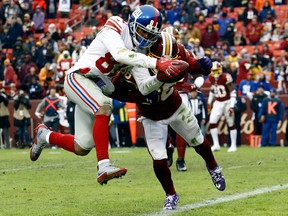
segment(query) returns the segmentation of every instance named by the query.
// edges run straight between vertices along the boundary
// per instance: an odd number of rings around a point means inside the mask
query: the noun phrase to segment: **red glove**
[[[178,76],[180,81],[183,77],[182,75],[187,72],[185,71],[188,67],[189,66],[188,63],[185,62],[180,60],[174,60],[162,57],[163,58],[158,59],[156,64],[156,68],[158,71],[157,75],[157,79],[162,82],[171,82],[178,81]]]

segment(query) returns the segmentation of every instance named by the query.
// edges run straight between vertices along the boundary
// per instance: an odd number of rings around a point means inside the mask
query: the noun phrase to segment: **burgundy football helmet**
[[[170,34],[166,32],[161,32],[161,34],[156,42],[150,47],[148,55],[155,58],[159,58],[163,57],[175,59],[178,55],[179,51],[178,45],[174,37]]]

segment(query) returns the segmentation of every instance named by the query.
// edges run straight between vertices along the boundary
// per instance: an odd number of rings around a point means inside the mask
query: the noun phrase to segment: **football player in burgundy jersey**
[[[43,124],[40,124],[37,128],[37,133],[35,142],[30,151],[30,157],[32,161],[36,161],[48,142],[78,155],[87,155],[91,150],[95,146],[98,163],[98,174],[97,181],[101,184],[106,183],[113,178],[117,178],[126,174],[127,169],[116,167],[110,163],[108,151],[109,139],[108,126],[112,110],[111,99],[107,96],[115,90],[111,80],[118,70],[124,72],[130,70],[134,65],[143,69],[151,68],[159,71],[155,77],[142,80],[144,86],[154,85],[158,88],[162,85],[162,81],[175,76],[187,67],[187,63],[179,60],[173,60],[165,58],[158,59],[150,57],[146,55],[147,49],[156,42],[162,25],[162,16],[157,9],[149,5],[144,5],[137,8],[130,16],[128,23],[118,16],[113,16],[109,18],[104,26],[81,57],[75,64],[66,74],[64,84],[64,89],[67,96],[70,100],[77,104],[75,110],[75,135],[63,134],[52,131]]]
[[[232,83],[232,78],[230,74],[222,72],[222,67],[219,62],[215,61],[212,66],[211,73],[208,77],[211,84],[211,88],[208,99],[207,104],[208,110],[210,110],[210,116],[209,120],[210,124],[210,130],[213,141],[212,151],[220,150],[220,146],[218,136],[218,131],[217,124],[221,116],[224,114],[230,131],[231,145],[227,152],[233,152],[237,151],[236,140],[237,132],[234,121],[234,108],[236,101],[236,91]],[[212,108],[212,102],[215,97],[215,100]]]
[[[182,101],[178,91],[174,88],[175,82],[171,83],[163,83],[158,89],[151,85],[150,88],[143,89],[142,80],[149,73],[151,80],[158,72],[152,68],[148,71],[143,70],[141,75],[139,68],[133,68],[131,73],[118,73],[118,75],[113,81],[115,86],[115,90],[111,96],[121,101],[136,102],[138,108],[140,112],[141,116],[139,120],[143,124],[147,146],[149,152],[153,160],[153,166],[155,174],[162,186],[166,194],[166,200],[163,208],[172,210],[176,208],[179,197],[175,190],[168,165],[167,158],[166,143],[168,132],[168,125],[170,125],[176,132],[182,136],[191,147],[195,148],[196,152],[205,160],[207,168],[212,178],[214,184],[218,190],[223,191],[226,186],[225,180],[211,150],[211,147],[207,139],[204,138],[198,125],[197,120],[186,105]],[[165,32],[161,32],[161,35],[156,43],[150,49],[148,55],[160,58],[163,56],[168,56],[174,58],[181,57],[181,59],[190,62],[191,73],[196,73],[196,71],[208,70],[212,67],[210,59],[205,58],[205,64],[203,60],[198,60],[191,56],[187,55],[188,52],[180,45],[178,46],[173,36]]]

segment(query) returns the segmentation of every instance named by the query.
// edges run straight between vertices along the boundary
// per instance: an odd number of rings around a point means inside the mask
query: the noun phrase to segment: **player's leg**
[[[168,131],[168,125],[162,124],[158,121],[154,121],[145,118],[142,122],[143,124],[145,135],[148,150],[153,160],[153,166],[154,172],[157,178],[161,184],[166,194],[166,200],[164,205],[164,209],[175,209],[179,198],[175,190],[167,160],[166,142]]]
[[[185,162],[185,157],[186,147],[187,143],[186,140],[182,138],[179,134],[176,134],[176,144],[178,156],[176,163],[176,169],[179,171],[187,171],[186,163]]]
[[[109,126],[110,116],[112,112],[112,100],[103,94],[101,89],[96,85],[96,83],[85,77],[76,73],[71,73],[66,76],[66,83],[67,91],[65,90],[66,94],[68,90],[69,92],[68,97],[79,106],[82,110],[90,115],[93,122],[92,127],[87,131],[90,133],[92,132],[92,141],[94,143],[96,150],[96,155],[98,162],[98,176],[97,181],[101,184],[107,183],[110,179],[117,178],[126,174],[127,169],[123,168],[118,168],[112,165],[110,162],[108,151],[109,145]]]
[[[202,134],[196,118],[188,109],[183,109],[182,104],[177,111],[169,119],[170,125],[178,134],[184,138],[191,147],[195,148],[195,151],[205,160],[206,166],[214,184],[217,189],[221,191],[225,189],[226,185],[225,180],[220,168],[217,163],[212,152],[210,144],[208,140],[204,138]]]
[[[224,103],[221,102],[215,101],[213,105],[213,107],[211,111],[209,119],[210,127],[210,131],[213,142],[212,151],[216,151],[221,149],[218,136],[218,131],[217,124],[220,118],[223,114],[224,110]]]
[[[265,122],[263,124],[262,136],[261,141],[261,146],[264,147],[268,145],[269,139],[269,131],[270,133],[269,127],[269,123]]]
[[[228,148],[228,152],[236,152],[237,150],[237,130],[235,124],[235,115],[234,113],[230,115],[229,108],[229,104],[230,103],[226,104],[225,111],[224,115],[230,131],[230,135],[231,145],[229,149]]]
[[[269,142],[271,146],[276,146],[277,138],[277,128],[278,124],[276,123],[270,123],[270,142]]]

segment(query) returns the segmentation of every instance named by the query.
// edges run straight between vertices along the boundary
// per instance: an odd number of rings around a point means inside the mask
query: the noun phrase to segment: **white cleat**
[[[230,147],[227,151],[228,152],[236,152],[237,150],[238,149],[234,147]]]
[[[216,151],[220,151],[221,147],[219,146],[215,146],[214,144],[211,148],[212,152]]]
[[[47,134],[51,132],[51,131],[46,125],[42,124],[40,124],[35,130],[37,131],[35,141],[31,148],[30,149],[30,158],[32,161],[36,161],[39,157],[42,151],[46,146],[47,142],[46,143],[46,138]]]

